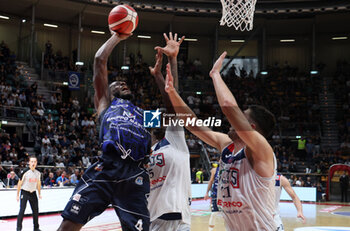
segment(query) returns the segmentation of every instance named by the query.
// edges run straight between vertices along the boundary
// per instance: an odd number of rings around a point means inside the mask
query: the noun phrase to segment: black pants
[[[348,187],[341,187],[341,202],[348,202],[347,195]]]
[[[33,212],[33,218],[34,230],[37,229],[39,229],[38,218],[39,211],[38,206],[38,199],[35,191],[32,193],[29,192],[24,190],[21,190],[20,203],[20,208],[19,213],[17,219],[17,230],[21,230],[22,228],[22,223],[24,215],[25,209],[26,209],[27,201],[29,200],[30,205]]]

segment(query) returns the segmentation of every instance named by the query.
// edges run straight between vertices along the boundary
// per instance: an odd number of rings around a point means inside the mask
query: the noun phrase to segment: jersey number
[[[233,188],[239,188],[239,170],[235,168],[230,168],[230,183]]]

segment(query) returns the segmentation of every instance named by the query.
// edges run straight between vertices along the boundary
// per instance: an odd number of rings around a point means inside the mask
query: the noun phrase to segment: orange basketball
[[[108,20],[109,26],[110,29],[120,34],[129,34],[133,32],[136,28],[138,24],[138,17],[137,13],[133,8],[128,5],[123,4],[125,5],[119,5],[113,8],[109,14]]]

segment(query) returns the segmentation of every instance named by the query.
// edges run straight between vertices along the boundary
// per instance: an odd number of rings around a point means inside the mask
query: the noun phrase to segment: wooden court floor
[[[304,228],[296,231],[311,231],[315,230],[330,231],[350,230],[350,203],[344,204],[333,204],[329,203],[319,204],[311,204],[303,203],[304,214],[307,219],[307,223],[303,224],[296,217],[296,211],[292,202],[280,202],[281,214],[285,229],[285,231],[293,231],[297,228]],[[119,221],[113,209],[107,209],[104,213],[90,221],[82,230],[85,231],[108,231],[112,230],[117,231],[121,230]],[[192,220],[191,231],[208,231],[208,223],[210,216],[209,201],[199,200],[192,202]],[[57,229],[62,220],[61,216],[57,214],[40,216],[39,221],[41,231],[53,231]],[[8,219],[0,220],[0,231],[11,231],[16,229],[16,218],[12,219]],[[23,222],[23,231],[32,231],[33,229],[32,217],[26,217]],[[223,218],[220,215],[216,220],[215,231],[225,231]],[[315,226],[327,226],[326,228],[316,229]],[[346,228],[339,228],[341,227],[348,227]]]

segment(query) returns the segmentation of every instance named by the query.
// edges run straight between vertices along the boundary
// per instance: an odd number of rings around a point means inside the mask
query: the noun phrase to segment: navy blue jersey
[[[217,189],[219,178],[219,165],[216,169],[215,175],[214,177],[214,181],[212,186],[211,197],[213,198],[217,198]]]
[[[133,104],[129,101],[124,99],[114,98],[109,107],[101,114],[100,121],[100,141],[102,144],[102,150],[104,154],[110,155],[116,149],[123,159],[127,158],[128,156],[135,161],[139,161],[149,155],[151,146],[151,137],[149,132],[143,125],[143,110]]]

